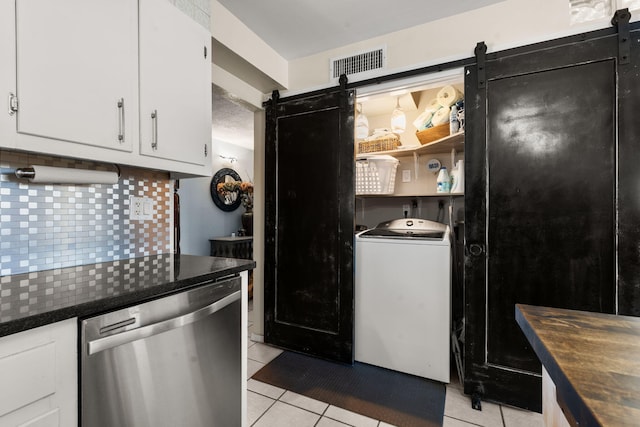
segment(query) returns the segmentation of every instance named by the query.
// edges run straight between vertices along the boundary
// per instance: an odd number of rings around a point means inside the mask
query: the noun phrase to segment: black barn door
[[[541,411],[541,365],[515,321],[515,304],[520,303],[610,313],[616,312],[616,220],[618,77],[616,34],[591,40],[573,39],[487,57],[485,85],[479,83],[478,66],[468,66],[465,96],[467,125],[465,158],[467,177],[465,196],[466,251],[465,272],[466,338],[465,347],[465,393]]]
[[[354,191],[354,92],[338,88],[323,93],[281,100],[275,96],[267,105],[265,163],[266,202],[265,255],[265,342],[288,349],[346,363],[353,363]]]

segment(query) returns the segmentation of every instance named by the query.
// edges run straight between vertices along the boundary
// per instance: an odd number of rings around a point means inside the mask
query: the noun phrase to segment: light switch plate
[[[411,170],[402,170],[402,182],[411,182]]]
[[[141,219],[145,220],[149,220],[153,219],[154,211],[155,213],[154,207],[154,203],[152,199],[150,198],[142,198],[142,208],[143,206],[142,212]]]

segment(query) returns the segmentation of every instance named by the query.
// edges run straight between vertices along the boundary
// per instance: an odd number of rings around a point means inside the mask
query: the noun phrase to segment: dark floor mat
[[[442,427],[445,399],[445,386],[441,383],[357,362],[352,366],[339,364],[295,353],[285,351],[255,374],[251,378],[354,412],[401,427]]]

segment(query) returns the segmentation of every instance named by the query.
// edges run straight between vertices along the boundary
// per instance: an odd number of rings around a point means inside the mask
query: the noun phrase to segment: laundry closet
[[[439,77],[423,77],[421,82],[395,83],[393,87],[379,88],[380,85],[358,89],[356,100],[355,132],[356,170],[356,223],[359,229],[373,227],[386,220],[405,217],[416,217],[446,223],[453,227],[463,221],[464,198],[464,88],[462,70]],[[444,189],[437,188],[437,179],[441,168],[446,168],[447,175],[459,178]],[[400,121],[401,126],[392,127],[393,114],[405,116]],[[454,125],[450,123],[452,109],[454,109]]]
[[[458,242],[457,235],[463,236],[464,214],[464,88],[461,70],[449,72],[415,82],[396,82],[392,88],[365,87],[357,91],[355,125],[355,221],[357,234],[355,240],[355,360],[447,383],[450,379],[451,332],[458,337],[462,330],[462,238]],[[454,358],[458,376],[462,377],[462,356],[458,346],[454,346]]]

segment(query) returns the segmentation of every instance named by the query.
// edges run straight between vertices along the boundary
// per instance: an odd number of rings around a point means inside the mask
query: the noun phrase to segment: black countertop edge
[[[0,323],[0,337],[6,336],[76,317],[80,319],[91,317],[107,312],[157,299],[202,285],[218,278],[254,269],[256,265],[255,261],[239,259],[233,261],[238,261],[236,266],[226,268],[162,284],[149,288],[131,291],[130,293],[104,298],[54,310]]]

